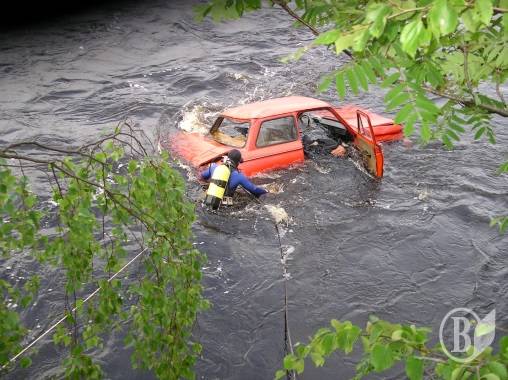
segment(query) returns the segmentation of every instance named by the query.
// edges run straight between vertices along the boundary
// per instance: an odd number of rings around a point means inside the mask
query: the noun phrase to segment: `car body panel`
[[[335,108],[336,111],[353,129],[358,128],[356,111],[359,110],[369,116],[376,138],[376,142],[382,142],[399,140],[403,138],[403,133],[402,126],[395,123],[390,119],[362,108],[351,105],[346,105],[346,106]],[[336,119],[328,112],[322,111],[316,114],[326,119]]]
[[[298,123],[298,116],[307,111],[325,120],[336,121],[342,125],[352,137],[352,143],[361,154],[364,166],[374,177],[381,177],[383,173],[383,153],[378,141],[392,141],[402,138],[402,127],[389,119],[371,112],[354,106],[334,107],[327,103],[320,100],[304,97],[292,96],[253,103],[225,110],[220,116],[241,121],[251,120],[245,146],[237,149],[242,153],[243,161],[238,168],[246,175],[250,176],[264,171],[287,167],[304,161],[304,153],[302,141],[302,132]],[[218,161],[229,151],[236,148],[216,142],[210,135],[204,135],[182,131],[170,139],[168,148],[195,167],[201,167],[212,162]],[[298,135],[295,140],[261,147],[255,146],[262,122],[284,117],[293,117]]]

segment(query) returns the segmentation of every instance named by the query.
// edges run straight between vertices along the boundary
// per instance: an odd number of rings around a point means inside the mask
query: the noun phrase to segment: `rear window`
[[[240,148],[244,147],[247,139],[247,136],[250,124],[249,122],[241,122],[226,118],[220,117],[214,124],[210,132],[215,141],[219,142],[219,143],[233,147]]]
[[[256,144],[258,147],[262,147],[281,143],[295,141],[297,138],[297,131],[295,127],[294,118],[290,116],[266,121],[261,124],[260,130],[257,139]]]

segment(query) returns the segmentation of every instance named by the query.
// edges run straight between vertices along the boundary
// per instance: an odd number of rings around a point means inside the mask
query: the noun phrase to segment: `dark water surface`
[[[491,217],[508,211],[508,181],[494,172],[507,153],[508,134],[505,120],[496,118],[498,145],[464,139],[453,151],[446,151],[438,144],[407,149],[398,143],[385,145],[385,177],[378,183],[359,171],[351,161],[325,157],[307,161],[305,165],[256,178],[257,183],[281,185],[284,191],[271,195],[263,202],[285,209],[291,220],[281,228],[281,241],[289,255],[287,262],[290,329],[293,341],[302,341],[332,318],[347,319],[364,325],[370,313],[389,320],[431,326],[435,337],[442,317],[451,309],[460,306],[473,307],[481,316],[496,307],[499,326],[506,326],[508,279],[507,238],[488,226]],[[279,9],[267,9],[229,24],[194,23],[191,4],[185,1],[147,1],[142,4],[126,3],[113,4],[72,16],[63,16],[51,22],[2,33],[0,39],[0,143],[37,136],[62,144],[80,144],[129,116],[152,135],[181,128],[199,130],[208,116],[225,106],[289,94],[313,96],[319,73],[334,67],[338,62],[327,50],[316,50],[291,66],[279,63],[277,59],[312,39],[306,31],[293,29],[287,16]],[[270,212],[262,205],[246,199],[246,210],[210,216],[198,207],[199,218],[195,225],[196,245],[209,256],[204,272],[205,295],[214,306],[200,316],[196,334],[205,348],[196,368],[200,379],[270,379],[281,364],[284,353],[284,284],[278,239]],[[63,295],[60,281],[46,277],[37,303],[23,315],[35,337],[62,312]],[[129,352],[121,347],[121,334],[113,334],[97,354],[109,379],[152,378],[150,374],[129,369]],[[48,378],[63,354],[48,341],[40,345],[30,370],[13,372],[8,378]],[[335,357],[323,369],[306,369],[304,379],[347,378],[353,374],[354,360]],[[383,113],[382,90],[355,97],[349,96],[347,101]],[[2,270],[3,276],[21,277],[36,264],[18,259],[7,262]],[[201,190],[190,178],[189,197],[198,198]],[[390,373],[389,378],[403,378],[401,368]],[[322,99],[334,102],[333,93],[321,94]]]

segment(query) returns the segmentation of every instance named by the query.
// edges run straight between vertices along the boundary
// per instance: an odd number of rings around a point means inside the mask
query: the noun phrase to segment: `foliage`
[[[443,353],[440,346],[429,347],[429,329],[391,323],[371,316],[364,330],[348,321],[342,322],[335,320],[331,321],[331,328],[322,328],[318,330],[307,345],[297,344],[295,348],[295,353],[286,356],[284,360],[284,369],[277,371],[275,378],[280,379],[286,376],[288,371],[294,371],[299,374],[305,370],[305,360],[309,358],[317,368],[323,366],[327,357],[338,351],[349,354],[358,349],[362,350],[362,358],[356,366],[356,373],[355,380],[374,372],[382,372],[403,363],[406,377],[411,380],[422,380],[426,371],[433,378],[452,380],[478,379],[483,380],[508,380],[508,335],[500,339],[498,352],[494,355],[491,346],[470,362],[460,363],[448,359]]]
[[[126,344],[133,347],[132,361],[134,366],[152,370],[161,379],[193,378],[192,368],[200,346],[190,338],[197,312],[208,305],[201,295],[201,268],[205,257],[192,247],[191,225],[195,217],[193,205],[185,199],[183,178],[167,164],[168,156],[153,157],[148,154],[137,133],[126,124],[116,129],[114,133],[78,149],[53,148],[36,142],[11,144],[0,151],[0,207],[2,222],[0,230],[0,250],[4,258],[30,254],[42,265],[58,269],[65,274],[65,323],[58,326],[53,337],[53,342],[67,348],[68,356],[62,361],[66,378],[100,378],[103,372],[93,356],[94,350],[102,349],[104,335],[126,324],[129,332]],[[4,365],[19,349],[25,332],[15,307],[9,307],[8,299],[20,299],[21,308],[27,307],[38,286],[38,277],[34,277],[20,289],[6,281],[0,282],[4,296],[0,308],[0,364]],[[42,206],[48,203],[31,193],[25,176],[16,177],[7,166],[18,161],[23,169],[34,165],[48,174],[48,183],[52,188],[54,209],[48,210]],[[138,270],[140,278],[127,286],[119,278],[107,280],[126,263],[127,252],[146,250],[142,268]],[[21,154],[23,148],[36,146],[46,157]],[[97,296],[85,304],[84,298],[97,285],[100,289]],[[41,228],[41,219],[56,225],[53,230]],[[24,358],[21,364],[29,364],[29,358]]]

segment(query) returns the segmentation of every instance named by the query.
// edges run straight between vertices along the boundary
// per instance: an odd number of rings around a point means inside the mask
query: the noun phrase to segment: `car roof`
[[[325,107],[331,107],[331,105],[321,100],[300,96],[288,96],[247,104],[232,108],[226,109],[222,114],[223,116],[238,119],[248,119],[263,118],[302,110]]]

